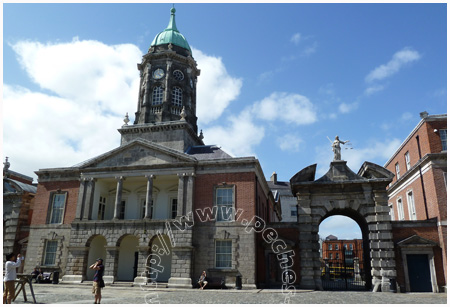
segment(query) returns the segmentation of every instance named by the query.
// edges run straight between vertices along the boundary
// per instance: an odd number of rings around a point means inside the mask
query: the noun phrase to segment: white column
[[[116,176],[117,182],[117,186],[115,202],[114,215],[114,219],[119,219],[119,212],[122,200],[122,194],[123,180],[125,180],[125,177],[121,176],[117,177]]]
[[[184,207],[185,197],[185,178],[186,174],[184,173],[180,173],[178,174],[177,174],[179,178],[178,190],[177,207],[177,217],[183,216],[185,212],[184,213],[185,205]]]
[[[152,214],[151,209],[152,211],[153,195],[153,179],[157,178],[153,175],[147,175],[145,176],[147,179],[147,188],[145,214],[144,218],[147,219],[148,219],[152,218]]]
[[[82,216],[83,207],[84,203],[84,197],[86,184],[86,180],[85,178],[81,178],[80,181],[80,185],[77,202],[76,216],[75,219],[80,220]]]
[[[194,193],[194,189],[195,173],[193,173],[188,176],[187,180],[186,199],[186,206],[184,214],[187,214],[192,212],[193,208]]]
[[[96,179],[94,178],[88,178],[87,181],[87,186],[85,196],[84,205],[83,216],[83,220],[87,220],[91,219],[91,213],[93,202],[95,183]]]

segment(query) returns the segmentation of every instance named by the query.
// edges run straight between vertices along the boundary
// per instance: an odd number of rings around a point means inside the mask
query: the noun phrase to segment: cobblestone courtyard
[[[107,286],[103,291],[102,304],[143,304],[151,298],[155,303],[212,304],[236,304],[240,303],[267,304],[276,304],[283,303],[285,296],[278,290],[261,289],[255,290],[203,290],[193,289],[186,290],[170,289],[142,290],[138,287]],[[298,304],[328,303],[344,304],[447,304],[447,295],[443,293],[411,293],[405,294],[358,292],[335,292],[298,290],[292,298],[289,303]],[[93,302],[93,297],[90,292],[91,288],[86,284],[82,285],[50,284],[37,284],[33,286],[37,302],[42,303],[88,304]],[[21,293],[14,303],[24,303],[23,297]],[[28,303],[32,300],[27,286]]]

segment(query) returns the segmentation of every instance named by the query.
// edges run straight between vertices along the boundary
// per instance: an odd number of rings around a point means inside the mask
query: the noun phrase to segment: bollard
[[[53,271],[53,277],[52,284],[58,284],[59,282],[59,271],[55,271],[54,273]]]
[[[241,290],[242,288],[242,277],[239,273],[237,276],[236,274],[236,289]]]
[[[398,292],[397,291],[396,279],[395,278],[391,278],[390,280],[389,278],[390,284],[390,292],[394,293]]]

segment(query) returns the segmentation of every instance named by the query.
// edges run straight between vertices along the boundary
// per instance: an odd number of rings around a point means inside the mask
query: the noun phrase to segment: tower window
[[[172,104],[175,106],[182,107],[182,92],[181,88],[177,87],[174,87],[172,91]]]
[[[154,88],[152,94],[152,105],[157,105],[162,104],[163,100],[163,90],[161,86],[158,86]]]
[[[174,79],[178,81],[182,81],[184,78],[184,74],[179,70],[175,70],[173,73]]]

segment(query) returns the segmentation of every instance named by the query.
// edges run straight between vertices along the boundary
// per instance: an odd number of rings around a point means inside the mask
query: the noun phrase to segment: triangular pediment
[[[433,247],[431,246],[435,246],[439,245],[435,242],[421,237],[417,235],[413,235],[413,236],[407,238],[397,243],[399,246],[404,247],[409,247],[422,246],[422,247],[426,246]]]
[[[168,164],[174,164],[182,162],[195,162],[196,159],[186,154],[156,143],[142,139],[135,139],[135,140],[101,155],[84,162],[77,166],[80,168],[97,168],[112,167],[135,166],[163,165]]]

